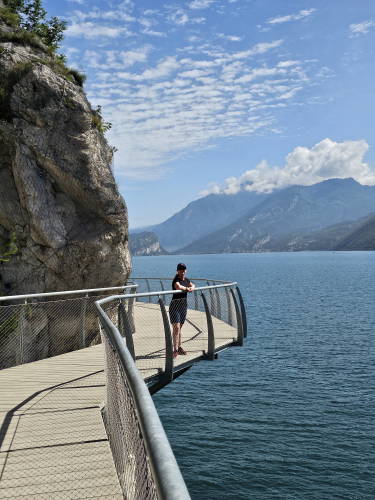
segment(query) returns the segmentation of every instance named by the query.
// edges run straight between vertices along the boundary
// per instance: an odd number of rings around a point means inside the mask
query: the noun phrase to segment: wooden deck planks
[[[46,499],[123,498],[112,459],[111,453],[100,410],[105,398],[104,390],[105,380],[103,351],[102,344],[77,351],[0,371],[0,499],[11,498]],[[145,380],[164,370],[165,358],[164,329],[158,305],[136,303],[134,310],[137,329],[134,335],[136,362],[142,376]],[[203,351],[207,350],[207,331],[205,314],[189,310],[188,319],[183,328],[183,345],[188,352],[188,356],[179,356],[174,362],[175,368],[201,357]],[[213,317],[217,341],[216,348],[231,344],[237,334],[236,329]]]

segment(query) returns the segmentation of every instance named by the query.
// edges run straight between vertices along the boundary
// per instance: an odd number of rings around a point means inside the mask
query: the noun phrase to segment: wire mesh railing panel
[[[134,334],[135,358],[137,367],[142,374],[143,378],[154,375],[163,371],[165,366],[166,352],[165,330],[162,316],[159,304],[139,302],[136,302],[133,309],[134,313],[134,321],[135,329]]]
[[[196,355],[200,355],[207,351],[208,341],[208,337],[207,320],[203,301],[201,292],[197,291],[187,294],[187,314],[185,323],[181,331],[182,343],[185,349],[189,354],[193,353]]]
[[[213,328],[215,332],[215,343],[217,347],[222,342],[227,342],[230,337],[236,339],[238,334],[238,330],[236,310],[232,292],[233,288],[216,288],[208,290],[209,294],[206,294],[208,306],[211,314],[213,324]]]
[[[21,362],[23,349],[22,343],[23,337],[21,333],[23,328],[23,318],[24,306],[20,305],[15,305],[13,306],[4,306],[0,307],[0,369],[10,367],[20,363]]]
[[[82,297],[58,299],[35,298],[21,304],[13,305],[0,305],[0,369],[6,368],[47,358],[91,346],[101,342],[99,325],[95,303],[99,299],[109,295],[108,294],[90,295]],[[116,316],[112,313],[111,317],[112,323],[117,324]]]
[[[146,500],[157,499],[156,492],[147,454],[144,443],[133,398],[117,352],[113,349],[104,332],[103,339],[106,356],[106,372],[107,382],[106,405],[104,415],[105,423],[118,476],[125,498],[135,500]]]

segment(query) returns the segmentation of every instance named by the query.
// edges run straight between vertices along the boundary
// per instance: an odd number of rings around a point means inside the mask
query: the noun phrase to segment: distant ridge
[[[166,250],[173,251],[186,245],[204,236],[233,222],[246,213],[252,207],[259,203],[268,196],[267,194],[252,192],[242,191],[234,195],[218,194],[211,194],[190,203],[183,209],[169,218],[161,224],[131,230],[131,234],[147,231],[151,231],[159,237],[160,243]],[[181,195],[181,193],[176,193],[176,195]]]
[[[234,222],[184,247],[178,249],[178,253],[219,253],[273,251],[293,249],[290,245],[286,248],[286,241],[282,242],[283,236],[296,234],[300,235],[307,234],[346,221],[352,221],[375,211],[375,186],[363,186],[354,180],[350,179],[332,179],[310,186],[292,186],[265,196],[261,202],[254,206],[244,215]]]
[[[375,250],[375,214],[374,214],[369,218],[361,225],[348,234],[335,248],[337,250],[362,250],[364,251]]]

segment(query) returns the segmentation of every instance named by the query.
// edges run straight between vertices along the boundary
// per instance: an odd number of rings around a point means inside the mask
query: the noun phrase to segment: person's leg
[[[180,323],[173,323],[173,337],[174,353],[177,353],[181,336]]]
[[[187,353],[185,349],[181,346],[182,340],[181,330],[186,318],[187,308],[184,308],[181,312],[180,317],[181,321],[180,325],[178,343],[178,350],[179,354],[186,355]]]

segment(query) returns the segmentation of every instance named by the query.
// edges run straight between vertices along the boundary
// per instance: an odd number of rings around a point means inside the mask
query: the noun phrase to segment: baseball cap
[[[178,263],[177,266],[177,270],[186,270],[186,265],[183,263]]]

